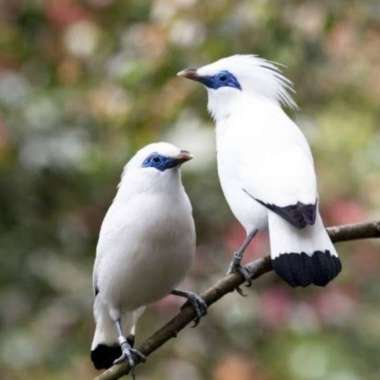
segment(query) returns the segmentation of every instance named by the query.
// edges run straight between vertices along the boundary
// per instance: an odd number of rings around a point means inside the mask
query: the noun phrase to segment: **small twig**
[[[137,349],[147,357],[172,338],[176,337],[178,333],[186,327],[195,318],[195,313],[191,306],[186,306],[174,317],[141,344]],[[363,223],[330,227],[327,230],[333,242],[337,242],[373,238],[380,238],[380,221]],[[234,273],[225,276],[201,295],[208,305],[213,304],[227,294],[234,291],[238,286],[244,283],[243,277],[239,273]],[[253,274],[252,279],[255,279],[272,270],[271,260],[269,256],[257,259],[245,265]],[[111,367],[98,376],[95,380],[115,380],[129,373],[129,367],[127,363],[122,363]]]

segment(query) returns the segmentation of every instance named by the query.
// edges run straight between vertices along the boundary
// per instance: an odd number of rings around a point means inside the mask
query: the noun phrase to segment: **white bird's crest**
[[[292,96],[294,91],[292,82],[284,76],[276,63],[270,61],[255,55],[242,55],[240,54],[220,59],[217,61],[197,69],[197,74],[201,76],[209,76],[214,75],[223,70],[227,70],[233,74],[237,79],[242,87],[242,91],[248,91],[260,95],[277,102],[281,105],[295,109],[297,106]]]

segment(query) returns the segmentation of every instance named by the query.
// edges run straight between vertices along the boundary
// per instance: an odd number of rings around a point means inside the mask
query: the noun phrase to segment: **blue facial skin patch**
[[[142,166],[147,168],[150,167],[154,168],[161,171],[164,171],[168,169],[173,168],[179,165],[181,161],[175,158],[161,155],[157,152],[153,153],[145,159]]]
[[[209,88],[216,89],[223,87],[228,87],[235,88],[239,90],[242,90],[241,86],[237,79],[233,74],[226,70],[224,70],[213,76],[200,76],[196,79],[207,87]]]

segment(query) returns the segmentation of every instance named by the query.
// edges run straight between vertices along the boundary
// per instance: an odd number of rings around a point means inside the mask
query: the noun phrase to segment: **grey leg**
[[[119,342],[122,354],[119,358],[115,360],[113,364],[118,364],[124,361],[127,361],[130,367],[133,375],[133,369],[137,363],[136,360],[144,362],[147,358],[141,352],[136,349],[134,349],[128,340],[123,333],[120,319],[115,321],[118,338],[118,342]]]
[[[176,289],[174,289],[170,294],[186,298],[188,303],[192,305],[194,309],[196,314],[196,318],[194,319],[194,323],[193,327],[195,327],[199,322],[202,317],[207,314],[207,310],[208,306],[206,303],[200,296],[193,292]]]
[[[236,272],[240,273],[245,279],[248,283],[248,286],[252,285],[251,284],[251,274],[246,268],[242,267],[241,262],[243,258],[244,253],[247,248],[256,235],[258,231],[256,230],[253,231],[247,235],[242,244],[239,248],[234,254],[233,258],[229,266],[227,273],[228,274]]]

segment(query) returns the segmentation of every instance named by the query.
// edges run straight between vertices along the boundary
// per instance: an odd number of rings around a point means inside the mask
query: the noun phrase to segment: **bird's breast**
[[[140,306],[154,302],[164,296],[181,281],[190,267],[195,252],[195,232],[191,209],[185,194],[175,197],[158,194],[139,198],[130,203],[123,209],[117,208],[119,217],[119,227],[111,230],[99,248],[101,256],[98,267],[97,280],[101,296],[113,307],[125,310],[133,310]]]
[[[239,168],[241,164],[242,144],[242,138],[230,125],[217,126],[217,157],[218,173],[222,189],[226,199],[234,215],[248,232],[254,229],[261,229],[265,227],[267,222],[267,210],[257,202],[253,200],[243,191],[244,187]]]

